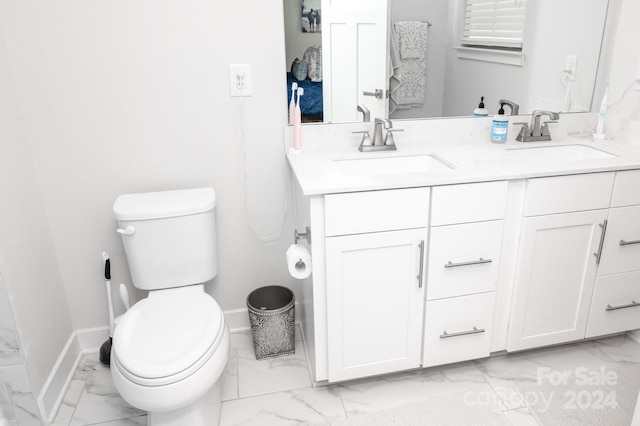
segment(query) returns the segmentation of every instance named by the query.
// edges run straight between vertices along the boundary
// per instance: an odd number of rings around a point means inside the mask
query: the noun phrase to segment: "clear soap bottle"
[[[509,122],[507,118],[504,113],[504,103],[501,103],[501,106],[496,116],[494,116],[492,123],[491,138],[491,142],[498,143],[505,143],[507,139],[507,135]]]

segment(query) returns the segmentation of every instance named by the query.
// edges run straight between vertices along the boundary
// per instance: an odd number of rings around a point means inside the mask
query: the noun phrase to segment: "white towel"
[[[413,21],[402,21],[395,23],[394,28],[397,34],[398,48],[399,55],[401,59],[399,69],[400,83],[396,90],[391,90],[391,104],[398,108],[409,108],[423,105],[425,101],[426,91],[426,71],[427,33],[428,23]]]
[[[388,30],[389,38],[388,65],[389,87],[390,96],[389,97],[389,113],[394,112],[398,107],[397,101],[398,97],[398,91],[401,84],[401,59],[399,53],[399,49],[397,37],[394,27],[389,21],[389,26]]]

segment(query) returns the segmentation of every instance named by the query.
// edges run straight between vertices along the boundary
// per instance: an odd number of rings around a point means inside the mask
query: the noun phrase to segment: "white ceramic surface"
[[[590,129],[594,118],[589,114],[568,114],[562,116],[553,131],[551,142],[517,142],[511,138],[504,144],[494,144],[489,141],[491,119],[412,120],[401,123],[405,131],[397,135],[395,156],[412,156],[435,155],[456,168],[442,171],[433,169],[392,173],[364,174],[345,172],[336,166],[335,158],[373,158],[377,153],[358,153],[358,135],[353,136],[352,131],[365,130],[369,123],[355,123],[339,125],[311,126],[304,128],[305,150],[301,153],[290,153],[286,156],[305,195],[310,195],[423,186],[430,186],[575,174],[640,168],[640,148],[636,141],[620,137],[612,140],[594,141],[584,134],[584,129]],[[290,135],[287,128],[284,136],[289,144]],[[525,149],[526,151],[514,153],[511,149]]]

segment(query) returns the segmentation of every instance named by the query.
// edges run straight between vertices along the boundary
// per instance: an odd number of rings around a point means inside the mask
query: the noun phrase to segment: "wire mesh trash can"
[[[258,360],[266,358],[287,355],[295,353],[295,309],[293,292],[288,288],[280,286],[265,286],[252,291],[247,298],[247,304],[254,345],[255,355]]]

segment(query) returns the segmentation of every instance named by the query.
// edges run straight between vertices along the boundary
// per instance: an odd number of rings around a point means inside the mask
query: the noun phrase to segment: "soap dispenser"
[[[508,125],[509,123],[508,119],[504,113],[504,103],[501,103],[501,105],[497,115],[493,118],[491,134],[491,141],[495,143],[505,143],[507,138]]]
[[[481,97],[481,100],[478,106],[479,107],[474,110],[473,116],[474,114],[474,117],[484,117],[488,116],[488,111],[485,107],[484,102],[484,97]]]

